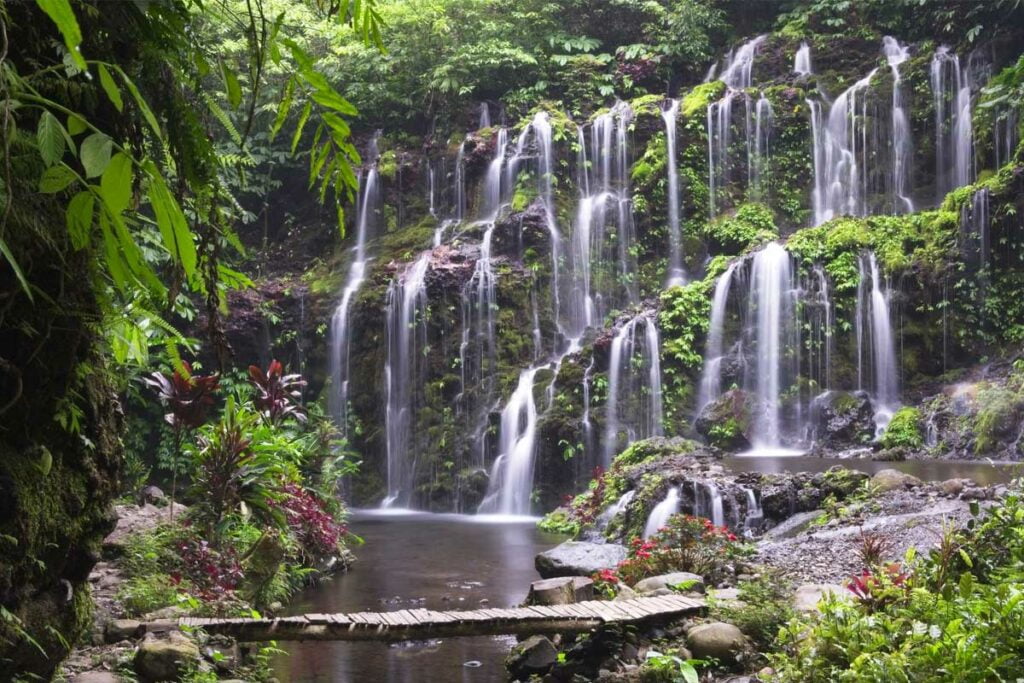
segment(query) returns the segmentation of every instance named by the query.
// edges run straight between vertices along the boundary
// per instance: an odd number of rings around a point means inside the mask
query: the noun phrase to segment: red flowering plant
[[[204,539],[188,538],[178,542],[177,549],[179,554],[180,570],[171,574],[172,581],[180,585],[186,578],[189,585],[188,592],[206,602],[230,602],[244,575],[237,553],[232,549],[217,550]]]
[[[595,576],[595,582],[607,584],[623,583],[633,585],[644,578],[672,572],[690,572],[713,579],[723,572],[735,561],[749,552],[745,545],[726,527],[716,526],[709,520],[688,515],[677,514],[670,517],[666,525],[649,539],[633,538],[629,547],[629,556],[612,572]]]

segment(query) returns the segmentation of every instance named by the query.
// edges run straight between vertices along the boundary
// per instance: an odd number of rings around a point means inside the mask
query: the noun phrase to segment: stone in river
[[[535,557],[535,567],[542,577],[549,578],[564,576],[588,576],[603,569],[613,568],[626,559],[627,551],[624,546],[609,543],[603,544],[575,541],[567,541],[552,549],[539,554]]]

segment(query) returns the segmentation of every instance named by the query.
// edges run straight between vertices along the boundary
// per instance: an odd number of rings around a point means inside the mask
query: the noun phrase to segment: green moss
[[[719,217],[703,226],[702,234],[725,253],[735,254],[777,238],[778,232],[771,209],[763,204],[750,203],[742,205],[735,210]]]
[[[394,180],[397,174],[398,166],[397,155],[394,150],[388,150],[381,155],[378,164],[378,172],[380,176],[389,180]]]
[[[568,535],[575,538],[581,530],[579,522],[573,519],[568,511],[563,508],[559,508],[544,516],[538,523],[538,528],[542,531],[549,533]]]
[[[660,116],[662,104],[665,100],[664,96],[657,94],[650,94],[635,98],[629,101],[629,105],[635,116]]]
[[[692,117],[697,114],[701,114],[705,111],[710,103],[720,98],[724,92],[726,85],[720,81],[713,81],[708,83],[698,85],[683,97],[681,104],[680,111],[684,117]]]
[[[664,132],[659,132],[651,138],[646,147],[643,155],[637,161],[631,170],[631,177],[634,183],[642,188],[662,179],[665,175],[667,164],[667,146]],[[637,209],[638,213],[642,213],[642,209]],[[638,198],[644,201],[643,195]]]
[[[922,417],[919,409],[915,407],[905,406],[896,411],[880,440],[884,448],[902,448],[917,449],[923,445]]]
[[[979,409],[974,419],[973,431],[975,435],[974,450],[977,455],[994,451],[1002,437],[1006,437],[1013,432],[1019,416],[1024,406],[1024,373],[1017,371],[1011,375],[1005,384],[987,383],[980,388],[977,398]]]

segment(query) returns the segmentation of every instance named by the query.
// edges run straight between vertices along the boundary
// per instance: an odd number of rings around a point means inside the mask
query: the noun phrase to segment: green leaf
[[[50,167],[45,171],[40,179],[39,186],[39,191],[43,193],[51,194],[59,192],[63,190],[76,180],[77,177],[73,170],[63,164]]]
[[[282,127],[286,120],[293,100],[294,83],[294,79],[289,79],[286,85],[277,114],[270,133],[269,139],[272,142]]]
[[[68,116],[67,125],[67,130],[72,137],[80,134],[88,129],[87,121],[76,115],[72,114]]]
[[[227,65],[222,59],[220,63],[222,77],[226,88],[229,103],[232,109],[237,109],[241,102],[242,98],[242,89],[236,74]]]
[[[51,166],[55,164],[62,158],[65,151],[65,138],[66,132],[58,119],[48,111],[44,111],[40,118],[37,129],[37,141],[41,157],[47,166]]]
[[[342,114],[350,116],[357,116],[358,110],[342,96],[332,89],[318,89],[313,92],[312,97],[314,101],[323,106],[337,111]]]
[[[310,116],[312,108],[312,102],[307,101],[298,120],[291,144],[291,153],[294,155],[301,138],[304,128]]]
[[[120,90],[113,79],[105,65],[99,63],[98,68],[100,83],[108,98],[114,106],[120,113],[123,109],[123,99]]]
[[[188,279],[193,280],[196,271],[197,253],[191,232],[184,214],[179,205],[168,189],[164,180],[152,162],[147,162],[146,169],[150,178],[149,197],[165,247],[177,263],[180,263]]]
[[[95,200],[93,194],[86,190],[75,195],[68,204],[65,215],[67,227],[74,249],[79,250],[88,245],[92,224]]]
[[[48,449],[44,446],[39,448],[41,451],[39,459],[36,465],[37,468],[43,476],[47,476],[51,472],[53,461],[52,455]]]
[[[17,261],[4,240],[0,237],[0,252],[10,265],[16,277],[30,301],[33,300],[32,292],[26,279]]]
[[[82,40],[81,30],[70,4],[69,0],[36,0],[37,4],[56,25],[62,36],[74,63],[78,68],[84,70],[86,66],[85,61],[79,50],[79,46]]]
[[[128,156],[119,152],[110,161],[100,180],[100,192],[111,214],[119,214],[128,208],[131,199],[132,183],[132,162]]]
[[[86,138],[82,143],[80,149],[80,158],[86,173],[86,178],[100,177],[106,169],[110,161],[113,143],[109,137],[102,133],[94,133]]]

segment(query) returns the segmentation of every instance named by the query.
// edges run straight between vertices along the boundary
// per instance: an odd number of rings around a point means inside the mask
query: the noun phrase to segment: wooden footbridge
[[[611,601],[590,600],[560,605],[460,611],[435,611],[424,609],[413,609],[388,612],[361,612],[345,614],[308,614],[300,616],[261,619],[249,618],[190,618],[145,624],[148,631],[177,627],[200,628],[210,633],[227,635],[244,642],[275,640],[398,641],[447,637],[584,632],[606,625],[670,620],[700,612],[705,606],[704,600],[680,595],[667,595]]]

